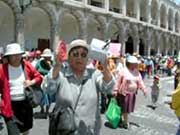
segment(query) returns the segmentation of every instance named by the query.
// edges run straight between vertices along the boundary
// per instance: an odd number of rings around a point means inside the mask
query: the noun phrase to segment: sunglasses
[[[85,52],[80,53],[76,51],[73,51],[71,54],[71,56],[76,57],[76,58],[80,56],[82,57],[80,58],[87,58],[87,53]]]

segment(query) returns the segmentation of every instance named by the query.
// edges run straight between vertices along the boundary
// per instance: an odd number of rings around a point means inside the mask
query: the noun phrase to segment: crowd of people
[[[119,123],[119,126],[128,130],[129,126],[128,115],[134,111],[136,102],[136,96],[139,89],[147,96],[147,90],[144,84],[144,79],[154,78],[151,90],[152,103],[155,107],[158,100],[160,89],[160,84],[159,80],[161,75],[171,76],[175,75],[175,89],[178,88],[178,79],[180,75],[180,60],[176,57],[157,56],[149,57],[141,56],[137,53],[116,56],[112,55],[108,56],[104,63],[89,58],[90,47],[84,40],[76,39],[71,42],[67,47],[67,59],[62,58],[59,50],[52,51],[51,49],[47,48],[42,51],[38,50],[28,52],[24,52],[21,48],[20,44],[16,43],[8,44],[1,58],[0,71],[0,112],[4,119],[7,127],[8,135],[31,135],[30,130],[33,126],[33,115],[39,118],[49,118],[54,113],[71,113],[74,121],[74,128],[66,129],[65,117],[57,122],[64,125],[58,126],[52,131],[52,126],[49,127],[49,135],[99,135],[101,126],[101,119],[100,114],[106,112],[109,102],[112,97],[116,98],[118,104],[121,108],[121,119]],[[35,85],[39,85],[43,92],[43,97],[39,105],[41,109],[39,113],[33,114],[33,108],[26,97],[26,91],[28,87],[34,86]],[[55,105],[53,112],[49,112],[50,106],[54,101]],[[61,119],[58,116],[57,119]]]

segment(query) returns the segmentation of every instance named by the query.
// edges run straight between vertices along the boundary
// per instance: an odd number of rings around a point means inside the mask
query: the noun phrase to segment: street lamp
[[[21,13],[23,13],[25,9],[26,8],[30,5],[32,5],[32,0],[29,0],[28,4],[27,2],[24,2],[27,0],[19,0],[19,4],[21,9]]]

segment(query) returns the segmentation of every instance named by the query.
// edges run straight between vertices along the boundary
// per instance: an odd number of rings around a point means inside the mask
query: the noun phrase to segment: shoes
[[[123,126],[124,129],[128,129],[129,127],[129,123],[124,123]]]
[[[129,123],[125,123],[121,122],[119,124],[119,128],[121,128],[128,129],[129,127]]]

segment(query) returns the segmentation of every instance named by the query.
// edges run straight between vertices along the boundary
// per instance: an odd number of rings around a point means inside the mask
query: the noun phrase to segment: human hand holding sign
[[[61,65],[66,59],[67,61],[67,51],[65,42],[62,40],[60,40],[57,47],[55,51],[55,58],[54,56],[55,60],[55,64],[56,63],[53,70],[53,79],[56,79],[58,76]]]

